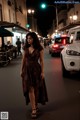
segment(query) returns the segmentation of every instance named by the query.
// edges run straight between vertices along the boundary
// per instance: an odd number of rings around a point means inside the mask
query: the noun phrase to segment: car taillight
[[[60,47],[59,46],[58,44],[55,44],[51,47],[56,48]]]
[[[65,46],[66,42],[66,39],[63,39],[63,43]]]

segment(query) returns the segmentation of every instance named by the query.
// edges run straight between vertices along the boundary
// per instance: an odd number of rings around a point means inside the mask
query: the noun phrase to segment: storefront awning
[[[59,31],[69,30],[67,29],[69,29],[80,25],[80,22],[76,23],[72,23],[68,25],[63,27],[64,28],[59,29]]]
[[[4,22],[1,21],[0,23],[0,27],[8,28],[12,28],[14,32],[15,31],[20,32],[21,33],[25,33],[30,31],[28,30],[27,29],[22,27],[19,25],[14,23]]]
[[[14,34],[8,30],[2,27],[0,27],[0,37],[3,37],[14,36]]]

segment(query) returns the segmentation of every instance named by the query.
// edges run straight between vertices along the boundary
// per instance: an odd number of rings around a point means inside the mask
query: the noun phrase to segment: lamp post
[[[31,20],[32,31],[34,31],[34,20],[33,16],[35,11],[32,9],[28,9],[28,14],[30,14],[32,19]]]
[[[52,5],[47,5],[44,3],[42,3],[41,6],[41,8],[45,9],[47,7],[54,7],[56,12],[56,21],[57,31],[58,29],[58,12],[57,3],[56,6]]]
[[[57,4],[55,8],[56,10],[56,17],[57,27],[57,31],[58,29],[58,15]]]

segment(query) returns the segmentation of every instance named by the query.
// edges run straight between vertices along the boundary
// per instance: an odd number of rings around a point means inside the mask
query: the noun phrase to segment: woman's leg
[[[38,89],[36,87],[35,92],[35,100],[36,110],[38,107]]]
[[[36,111],[36,104],[35,100],[36,102],[35,97],[34,88],[32,86],[29,91],[29,97],[32,109],[32,112],[35,113]]]

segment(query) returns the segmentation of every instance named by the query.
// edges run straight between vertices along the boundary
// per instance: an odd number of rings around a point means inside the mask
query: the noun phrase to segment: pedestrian
[[[27,106],[30,101],[32,110],[31,114],[32,118],[36,118],[37,116],[38,107],[38,103],[40,103],[44,105],[45,105],[46,102],[48,102],[48,100],[46,88],[44,76],[44,64],[43,57],[44,59],[43,52],[43,47],[41,46],[37,36],[35,32],[29,32],[26,36],[26,41],[24,51],[23,60],[22,58],[21,73],[23,88],[23,90],[26,101],[26,104]],[[41,60],[40,61],[40,62],[37,61]]]
[[[19,37],[16,42],[18,52],[18,56],[20,52],[21,55],[21,42]]]
[[[47,44],[46,43],[46,39],[44,39],[44,45],[45,49]]]
[[[10,41],[7,41],[7,48],[8,50],[12,48],[13,46],[13,44],[12,46]]]

